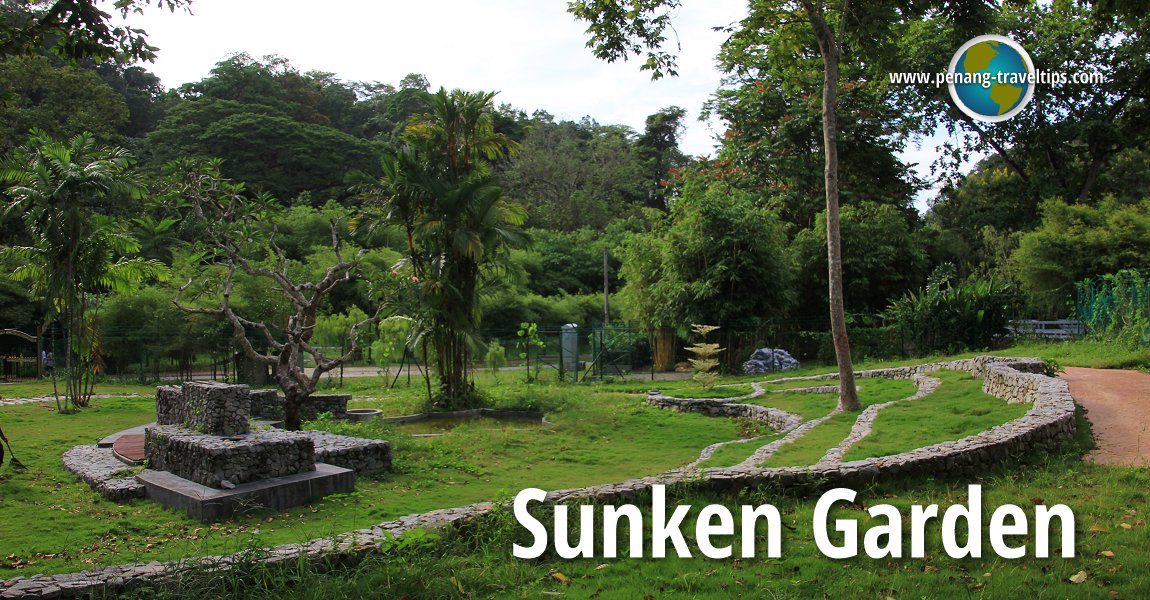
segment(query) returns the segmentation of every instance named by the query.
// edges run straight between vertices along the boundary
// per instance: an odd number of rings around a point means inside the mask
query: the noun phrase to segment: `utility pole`
[[[608,265],[608,251],[606,247],[604,247],[603,252],[603,324],[605,328],[610,323],[609,300],[609,288]]]

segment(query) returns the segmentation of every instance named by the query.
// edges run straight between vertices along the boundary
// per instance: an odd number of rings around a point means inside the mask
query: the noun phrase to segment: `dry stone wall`
[[[315,470],[315,448],[312,439],[305,433],[281,431],[259,431],[229,438],[205,435],[175,426],[165,425],[146,429],[145,446],[149,468],[168,472],[203,485],[219,489],[225,487],[224,481],[234,485]]]
[[[258,419],[265,419],[275,421],[282,421],[284,418],[284,401],[283,397],[279,396],[275,390],[250,390],[249,397],[251,416]]]
[[[648,395],[647,402],[652,405],[681,412],[692,412],[705,414],[711,416],[719,416],[745,418],[765,423],[774,430],[784,432],[794,429],[803,422],[800,416],[770,407],[732,402],[733,399],[681,399],[658,394]]]
[[[824,487],[861,485],[881,477],[915,473],[929,473],[941,476],[974,474],[1034,450],[1053,449],[1075,433],[1075,405],[1065,381],[1040,375],[1044,365],[1039,359],[1007,359],[980,357],[966,360],[861,372],[858,376],[907,378],[941,369],[963,370],[986,379],[985,391],[1006,400],[1016,398],[1034,405],[1024,416],[973,436],[890,456],[814,467],[698,469],[690,468],[676,469],[657,475],[615,483],[549,492],[544,502],[551,503],[584,500],[615,504],[639,496],[655,485],[689,484],[716,490],[731,490],[761,485]],[[144,563],[107,567],[75,574],[19,578],[0,583],[0,599],[55,597],[74,597],[119,590],[142,581],[175,580],[190,566],[214,565],[224,569],[245,557],[237,554],[188,562]],[[265,562],[274,564],[303,559],[316,560],[333,553],[362,554],[377,552],[396,536],[416,528],[430,530],[481,517],[498,505],[489,502],[407,516],[375,526],[301,544],[291,544],[270,549]],[[688,404],[665,404],[670,408],[711,414],[706,401]],[[664,406],[658,396],[648,399],[653,405]],[[714,414],[726,414],[721,407]],[[823,375],[814,379],[834,379]]]
[[[351,395],[320,395],[314,394],[300,407],[300,415],[302,420],[314,420],[319,414],[327,412],[332,414],[333,418],[338,419],[343,419],[346,415],[347,405],[351,398]]]
[[[303,421],[314,420],[320,414],[325,412],[330,413],[337,419],[342,419],[346,417],[348,403],[352,395],[333,395],[313,394],[300,406],[300,416]],[[253,417],[277,421],[285,419],[285,398],[279,395],[273,390],[257,390],[250,393],[251,403],[251,413]]]
[[[390,470],[392,462],[390,443],[384,440],[374,440],[345,436],[319,431],[301,431],[312,440],[315,448],[315,461],[351,469],[358,474],[373,473]]]
[[[243,385],[231,385],[213,382],[185,382],[180,387],[162,386],[157,389],[157,424],[182,426],[208,435],[229,436],[242,435],[249,431],[248,419],[250,414],[249,386]]]

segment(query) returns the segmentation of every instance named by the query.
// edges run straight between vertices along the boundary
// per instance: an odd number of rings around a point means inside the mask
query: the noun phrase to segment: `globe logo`
[[[987,122],[999,122],[1009,119],[1023,110],[1032,98],[1034,90],[1035,69],[1029,54],[1016,42],[1000,35],[983,35],[966,42],[954,55],[950,64],[948,76],[950,95],[960,110],[972,118]]]

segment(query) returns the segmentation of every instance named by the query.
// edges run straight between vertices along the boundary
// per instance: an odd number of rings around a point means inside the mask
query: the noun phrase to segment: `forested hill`
[[[940,11],[895,20],[876,51],[848,47],[840,78],[839,146],[846,311],[860,328],[923,318],[926,304],[965,291],[967,314],[1049,318],[1072,316],[1075,282],[1121,269],[1150,267],[1150,75],[1145,16],[1111,7],[1044,3],[1002,6],[973,17],[975,25]],[[643,131],[597,122],[592,115],[575,122],[493,101],[482,108],[503,148],[476,163],[509,202],[525,208],[530,245],[506,247],[506,259],[482,278],[481,320],[484,330],[513,335],[522,323],[593,323],[603,319],[604,255],[613,319],[683,331],[693,322],[750,330],[766,322],[790,322],[795,330],[823,332],[828,311],[821,113],[821,65],[812,40],[785,29],[737,26],[717,59],[729,78],[706,108],[725,124],[715,158],[686,157],[677,146],[683,123],[696,116],[671,105],[648,117]],[[30,130],[61,141],[86,132],[99,144],[126,149],[147,198],[163,200],[172,161],[219,159],[220,176],[278,204],[276,236],[288,259],[310,269],[330,252],[328,221],[339,220],[376,265],[387,271],[405,254],[405,231],[394,225],[355,229],[364,209],[376,208],[363,183],[387,179],[385,160],[434,135],[428,120],[439,88],[417,73],[393,83],[343,81],[331,72],[301,72],[285,58],[235,55],[219,63],[203,80],[169,89],[143,66],[84,60],[72,63],[26,51],[0,60],[0,153],[8,158],[8,171],[22,169]],[[895,86],[886,74],[937,70],[975,27],[1011,35],[1027,48],[1037,63],[1105,71],[1107,86],[1065,85],[1041,89],[1034,108],[1005,123],[981,127],[957,113],[942,86]],[[175,290],[200,259],[181,246],[198,234],[182,225],[172,203],[139,198],[103,211],[125,226],[141,246],[133,254],[161,262],[177,276],[108,298],[99,316],[111,329],[128,328],[139,311],[154,311],[158,328],[187,327],[190,319],[169,305]],[[29,286],[9,276],[19,261],[8,253],[0,282],[0,327],[35,330],[43,314]],[[935,171],[938,181],[919,181],[897,155],[909,144],[949,130],[956,134]],[[369,309],[369,286],[359,284],[332,296],[323,309],[330,323]],[[4,246],[29,245],[31,234],[11,210],[1,224]],[[924,216],[913,209],[914,195],[940,181],[942,187]],[[955,167],[975,151],[989,156],[965,175]],[[255,305],[256,291],[237,291]]]

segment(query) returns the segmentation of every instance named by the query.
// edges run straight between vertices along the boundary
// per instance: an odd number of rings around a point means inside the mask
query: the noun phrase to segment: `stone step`
[[[246,510],[256,506],[277,510],[293,507],[333,493],[351,493],[355,487],[355,471],[323,463],[315,463],[316,470],[312,471],[236,485],[233,489],[217,489],[205,486],[164,471],[146,470],[136,476],[136,480],[145,486],[147,498],[169,507],[186,512],[192,518],[204,521],[214,521],[228,518],[240,509]]]

